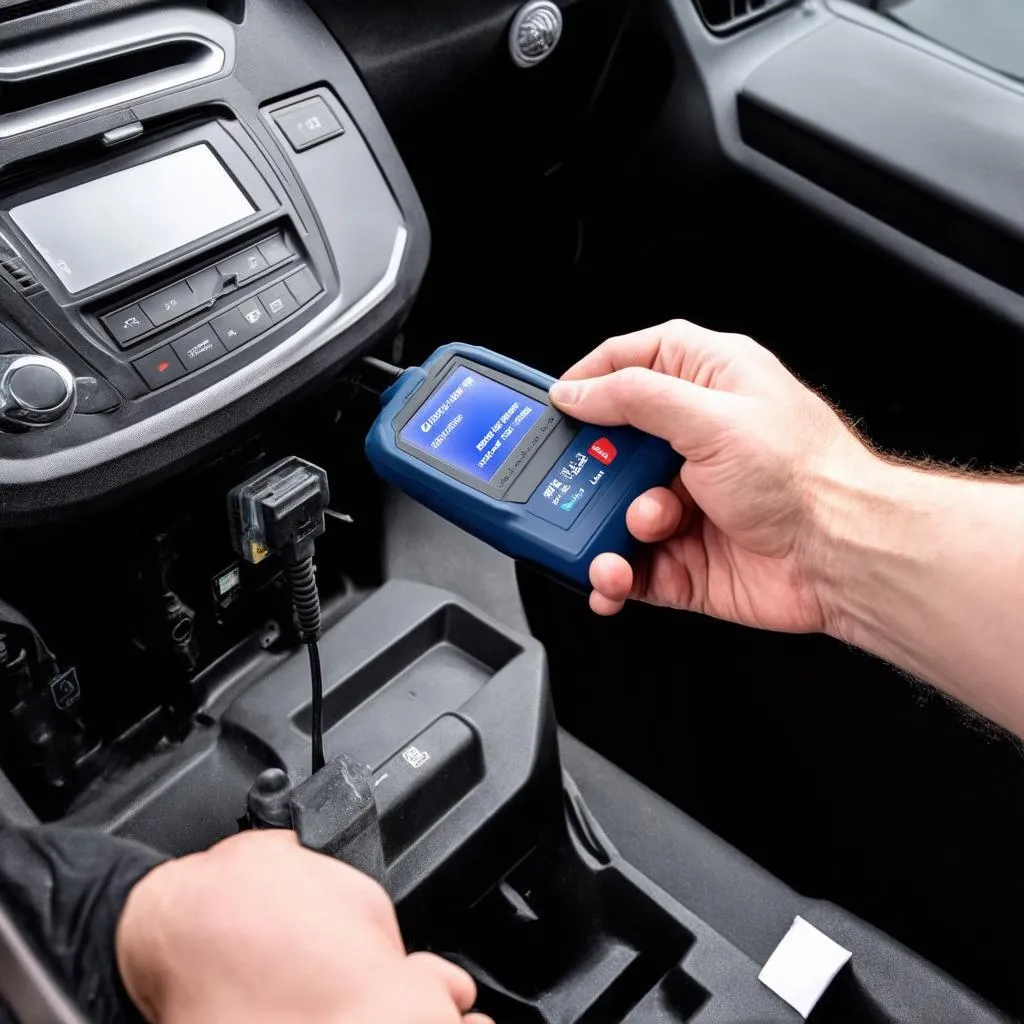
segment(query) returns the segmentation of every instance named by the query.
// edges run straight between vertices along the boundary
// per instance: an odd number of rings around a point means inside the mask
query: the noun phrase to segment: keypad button
[[[219,270],[215,267],[209,267],[187,278],[188,283],[194,294],[197,306],[203,306],[210,302],[220,294],[222,278]]]
[[[218,264],[218,269],[224,277],[234,277],[239,283],[259,275],[268,269],[268,262],[257,247],[252,247]]]
[[[298,309],[298,304],[283,282],[266,289],[259,294],[259,298],[271,318],[275,323],[285,318]]]
[[[185,375],[186,370],[170,345],[166,345],[133,363],[151,389],[157,389]]]
[[[139,304],[135,304],[102,317],[102,321],[111,336],[121,347],[125,347],[152,329],[152,323]]]
[[[209,324],[188,333],[171,344],[173,349],[189,373],[212,362],[227,352],[211,325]]]
[[[140,306],[155,326],[160,326],[180,318],[197,307],[198,303],[195,294],[186,281],[181,281],[142,300]]]
[[[261,315],[255,322],[251,322],[242,315],[241,307],[236,307],[212,319],[212,325],[219,338],[229,351],[236,348],[260,334],[266,325],[267,318]],[[249,308],[250,313],[256,312]]]
[[[243,318],[251,327],[255,328],[255,333],[260,333],[270,326],[269,318],[258,297],[254,297],[242,303],[237,307]]]
[[[294,254],[283,237],[278,234],[258,244],[260,251],[271,266],[286,261]]]
[[[342,134],[344,130],[324,100],[318,95],[273,112],[272,116],[294,150],[300,152]]]
[[[309,267],[303,267],[301,270],[287,278],[285,283],[300,306],[304,305],[321,291],[321,287],[315,276]]]

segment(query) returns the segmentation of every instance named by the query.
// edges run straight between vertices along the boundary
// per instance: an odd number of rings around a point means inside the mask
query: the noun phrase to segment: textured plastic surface
[[[682,462],[677,454],[664,442],[628,428],[606,428],[598,433],[622,438],[622,467],[606,486],[599,489],[568,529],[543,519],[529,508],[537,492],[526,502],[502,500],[466,484],[399,447],[395,421],[408,406],[420,404],[428,396],[424,384],[432,374],[460,358],[479,363],[546,391],[554,378],[483,348],[455,343],[440,347],[421,367],[409,370],[383,395],[383,409],[367,436],[366,451],[369,461],[383,478],[451,521],[510,556],[535,564],[581,586],[587,586],[589,565],[595,555],[608,551],[630,556],[636,545],[625,525],[625,511],[632,499],[650,487],[667,483]],[[526,467],[547,454],[540,447]],[[557,468],[557,456],[548,468]],[[592,428],[580,427],[581,434]]]
[[[628,1021],[632,1024],[699,1022],[752,1022],[782,1024],[802,1019],[757,981],[759,965],[621,858],[583,802],[572,779],[564,779],[566,821],[552,824],[535,851],[466,914],[451,916],[436,929],[431,947],[463,964],[478,981],[478,1007],[496,1019],[531,1024]],[[658,835],[647,835],[648,842],[658,843]]]
[[[816,1022],[870,1021],[879,1024],[928,1024],[938,1021],[966,1021],[995,1024],[1009,1019],[923,958],[836,905],[801,896],[679,810],[572,737],[561,732],[559,742],[564,768],[571,775],[588,807],[614,847],[636,870],[659,885],[665,895],[698,917],[717,936],[743,952],[759,970],[798,914],[854,954],[851,962],[822,999],[811,1018]],[[739,1015],[729,1003],[729,986],[718,982],[707,986],[712,996],[697,1016],[682,1019],[698,1021],[801,1020],[797,1013],[767,992],[781,1016]],[[666,1013],[639,1014],[640,1007],[627,1021],[680,1020]],[[704,961],[713,960],[713,943],[705,949]]]
[[[394,581],[381,588],[324,633],[320,643],[324,674],[325,750],[328,759],[345,754],[371,769],[374,788],[380,789],[381,835],[387,856],[388,886],[406,916],[417,917],[450,899],[475,899],[531,847],[537,822],[551,817],[558,805],[558,766],[544,652],[533,639],[510,630],[446,592],[420,584]],[[177,855],[202,849],[235,831],[253,781],[266,767],[284,768],[298,786],[308,776],[310,700],[307,659],[302,650],[283,658],[261,650],[245,673],[243,691],[206,709],[204,721],[181,745],[157,754],[99,791],[66,822],[111,830]],[[395,759],[403,759],[406,780],[397,779]]]
[[[924,243],[1005,286],[1024,292],[1024,277],[1018,270],[1024,225],[1024,203],[1020,194],[1018,169],[1024,154],[1024,94],[890,36],[838,19],[765,61],[745,82],[740,98],[743,139],[760,151]]]

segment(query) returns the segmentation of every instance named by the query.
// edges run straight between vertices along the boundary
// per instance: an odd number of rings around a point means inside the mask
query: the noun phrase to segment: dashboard
[[[235,21],[230,10],[180,6],[123,10],[116,16],[51,28],[43,46],[32,30],[48,12],[16,18],[0,51],[0,330],[0,355],[10,357],[0,384],[0,526],[51,514],[147,478],[183,461],[317,379],[329,377],[366,346],[401,322],[422,280],[430,245],[426,215],[387,131],[350,63],[305,4],[256,1]]]

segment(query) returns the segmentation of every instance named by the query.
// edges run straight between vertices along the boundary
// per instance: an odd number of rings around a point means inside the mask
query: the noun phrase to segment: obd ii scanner
[[[551,405],[547,391],[555,379],[482,347],[451,343],[436,350],[422,366],[405,370],[382,394],[383,407],[366,440],[366,456],[380,476],[447,519],[513,557],[534,564],[571,583],[587,588],[590,561],[601,552],[617,552],[628,558],[636,548],[624,518],[631,500],[651,487],[669,483],[682,461],[668,443],[629,427],[597,427],[572,420]]]

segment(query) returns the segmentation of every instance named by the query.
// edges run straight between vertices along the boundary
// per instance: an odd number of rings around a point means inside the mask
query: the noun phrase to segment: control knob
[[[72,373],[64,364],[50,357],[36,354],[0,354],[0,431],[17,432],[57,425],[67,420],[73,414],[76,403],[76,381]]]

